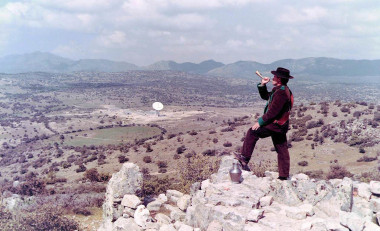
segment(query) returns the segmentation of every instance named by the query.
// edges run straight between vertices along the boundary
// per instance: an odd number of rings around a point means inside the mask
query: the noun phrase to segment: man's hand
[[[252,130],[257,130],[260,126],[258,122],[257,122],[252,126]]]
[[[263,86],[267,84],[270,80],[270,78],[269,77],[265,77],[261,79],[261,85]]]

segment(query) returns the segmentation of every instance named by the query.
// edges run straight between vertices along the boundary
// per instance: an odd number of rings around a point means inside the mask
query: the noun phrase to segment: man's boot
[[[233,152],[235,159],[238,160],[238,161],[240,164],[243,170],[247,171],[251,171],[249,167],[248,166],[249,159],[240,154],[236,152]]]

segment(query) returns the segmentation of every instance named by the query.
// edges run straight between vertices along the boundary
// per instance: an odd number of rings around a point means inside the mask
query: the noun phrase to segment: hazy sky
[[[297,0],[293,1],[277,0],[0,0],[0,57],[11,54],[20,54],[41,51],[49,52],[72,59],[99,58],[130,62],[139,65],[145,65],[161,60],[173,60],[179,62],[199,62],[209,59],[229,63],[241,60],[248,60],[266,63],[285,58],[330,57],[349,59],[380,59],[380,2],[376,0],[321,0],[315,1]]]

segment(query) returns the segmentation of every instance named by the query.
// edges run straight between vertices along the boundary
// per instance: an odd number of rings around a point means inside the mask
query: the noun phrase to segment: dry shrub
[[[179,154],[185,153],[184,152],[186,149],[187,148],[183,145],[181,146],[176,149],[176,153]]]
[[[311,178],[314,179],[323,179],[324,177],[324,172],[321,170],[316,170],[314,171],[307,171],[303,173],[307,175]]]
[[[151,163],[152,161],[152,160],[151,156],[144,156],[143,159],[144,162],[147,163]]]
[[[252,160],[249,164],[249,168],[251,169],[252,174],[257,176],[260,177],[264,177],[265,175],[265,171],[277,171],[277,169],[272,169],[272,166],[271,168],[270,163],[265,163],[261,162],[257,164],[255,163],[251,163],[253,162]]]
[[[16,191],[14,192],[21,195],[32,196],[46,193],[46,185],[45,181],[37,178],[36,179],[32,179],[28,178],[27,181],[23,182],[16,188],[15,189]]]
[[[109,180],[110,178],[111,177],[107,174],[102,173],[102,174],[99,173],[96,168],[93,168],[88,170],[84,173],[84,177],[88,179],[92,182],[105,182]]]
[[[226,147],[231,147],[232,145],[232,143],[228,141],[224,143],[223,146]]]
[[[144,176],[142,191],[142,196],[157,195],[164,193],[169,189],[173,189],[173,186],[172,186],[175,181],[173,178],[170,178],[167,176],[164,177],[152,176],[148,174]]]
[[[176,186],[176,189],[182,192],[186,193],[190,193],[190,187],[193,183],[202,181],[207,179],[214,173],[218,170],[220,161],[216,159],[205,156],[199,155],[195,155],[187,159],[188,161],[179,164],[178,169],[180,169],[179,174],[180,177],[179,182]]]
[[[129,158],[126,157],[122,155],[119,155],[118,158],[119,163],[124,163],[130,160],[129,159]]]
[[[159,161],[158,160],[157,165],[160,169],[163,168],[167,168],[168,166],[168,165],[167,161]]]
[[[55,231],[62,231],[81,230],[79,225],[76,221],[69,218],[63,216],[62,211],[58,209],[45,206],[46,207],[41,207],[33,211],[18,211],[13,213],[9,211],[7,211],[4,207],[0,207],[0,230],[6,230],[29,231],[38,231],[44,230]]]
[[[297,165],[302,166],[308,166],[308,162],[306,161],[301,161],[297,163],[299,164]]]
[[[345,167],[338,164],[335,164],[330,166],[330,170],[327,174],[326,178],[329,179],[343,179],[345,177],[351,177],[354,175],[351,172],[347,171]]]
[[[369,172],[365,172],[360,175],[358,180],[361,182],[364,182],[369,183],[371,181],[380,181],[380,172],[378,171],[371,171]]]
[[[212,149],[208,149],[203,152],[201,153],[205,156],[215,156],[216,154],[216,150],[215,149],[211,150]]]
[[[364,156],[360,158],[356,161],[359,162],[371,162],[377,160],[377,157],[372,157]]]

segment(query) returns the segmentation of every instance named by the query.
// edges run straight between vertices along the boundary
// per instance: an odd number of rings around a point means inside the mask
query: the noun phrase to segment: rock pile
[[[266,177],[257,177],[250,172],[243,171],[241,184],[232,184],[228,174],[234,160],[230,157],[224,157],[218,172],[209,179],[193,185],[189,196],[174,190],[169,190],[164,194],[159,195],[156,199],[145,205],[134,194],[141,185],[128,183],[129,187],[135,187],[127,193],[114,195],[115,190],[108,184],[107,191],[107,198],[104,208],[105,220],[100,230],[127,230],[188,231],[219,231],[240,230],[244,231],[255,230],[346,230],[359,231],[380,230],[379,222],[380,218],[380,182],[363,183],[355,182],[348,178],[331,180],[327,181],[310,179],[307,175],[301,174],[294,175],[291,180],[283,181],[277,180],[278,173],[266,172]],[[130,182],[124,173],[128,172],[135,175],[129,177],[136,179],[138,167],[132,164],[125,164],[122,169],[123,174],[114,174],[109,184],[114,184],[114,177],[125,176],[125,181]]]

